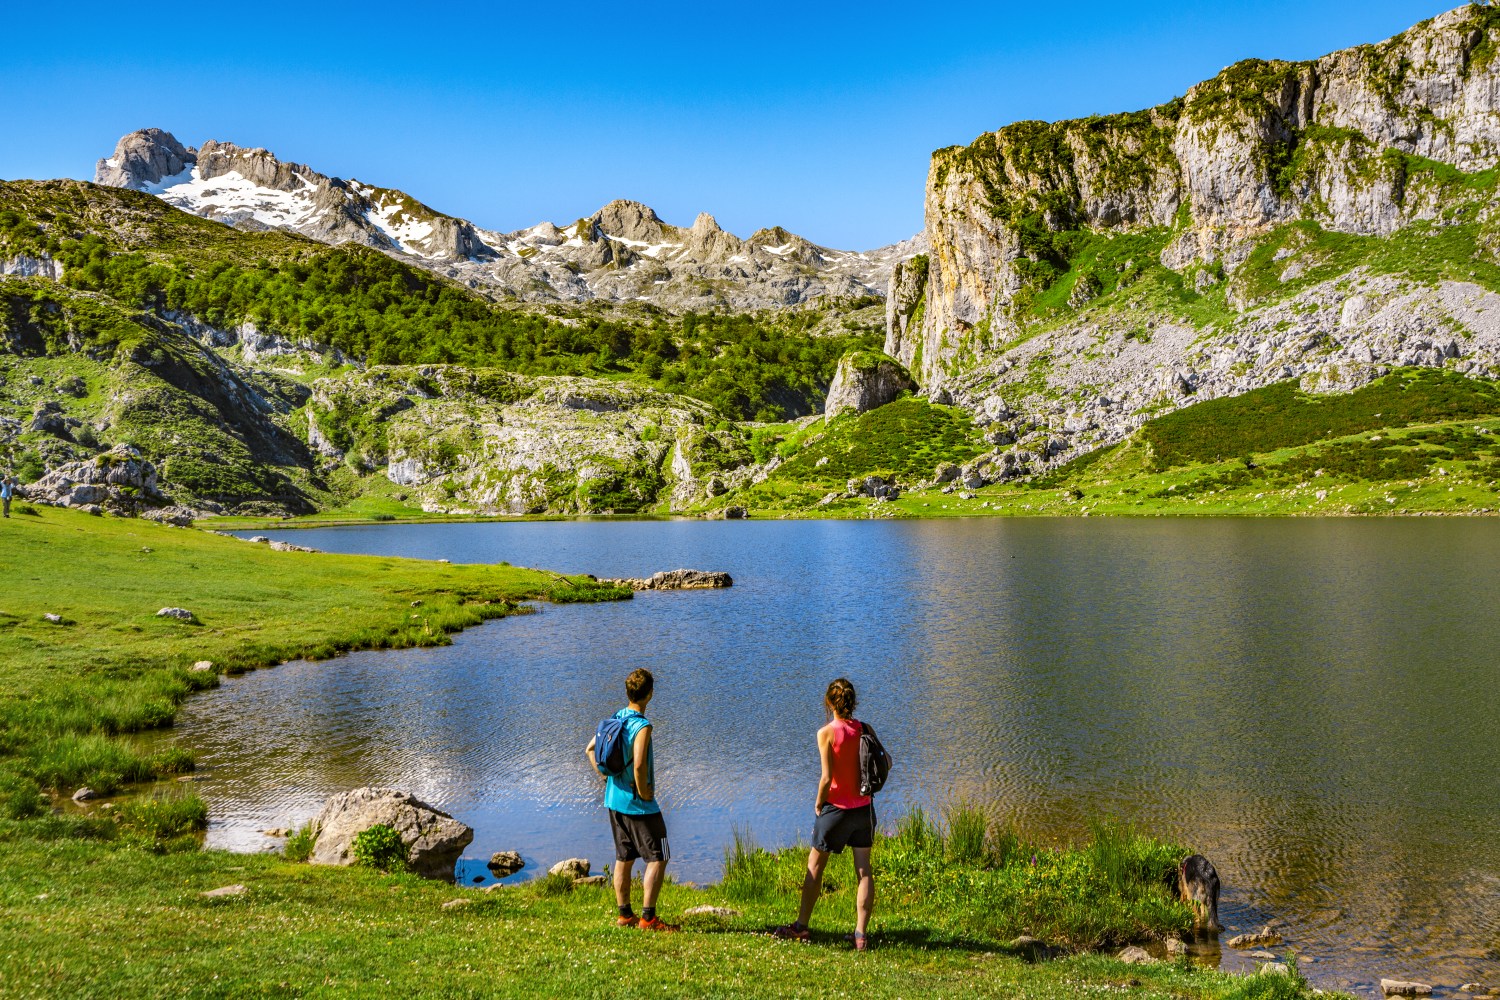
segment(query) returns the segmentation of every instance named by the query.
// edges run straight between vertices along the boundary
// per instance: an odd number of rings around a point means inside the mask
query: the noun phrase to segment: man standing
[[[625,684],[628,706],[614,715],[623,721],[625,741],[625,767],[619,775],[606,775],[605,803],[615,844],[617,861],[613,876],[618,911],[617,926],[652,931],[675,931],[680,928],[657,918],[656,903],[670,855],[665,824],[656,797],[651,723],[643,713],[654,694],[654,676],[646,669],[637,669],[628,676]],[[636,859],[646,860],[643,882],[643,910],[638,918],[631,907],[632,869]],[[596,738],[589,743],[586,752],[591,765],[597,769]]]
[[[0,503],[3,503],[3,516],[8,519],[10,515],[9,511],[15,487],[15,481],[8,473],[0,482]]]

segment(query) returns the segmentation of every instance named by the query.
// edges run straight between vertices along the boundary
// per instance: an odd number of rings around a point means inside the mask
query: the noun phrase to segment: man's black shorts
[[[876,822],[874,807],[872,803],[864,807],[846,810],[827,803],[816,817],[811,846],[818,851],[830,853],[841,853],[845,846],[856,848],[872,848]]]
[[[608,810],[618,861],[632,861],[641,857],[650,862],[665,862],[671,860],[664,818],[660,812],[642,815],[621,813],[613,810]]]

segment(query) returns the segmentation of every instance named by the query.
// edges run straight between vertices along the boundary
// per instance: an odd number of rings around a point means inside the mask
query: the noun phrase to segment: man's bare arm
[[[654,787],[649,780],[647,763],[651,740],[652,727],[648,725],[640,730],[634,740],[633,769],[634,780],[637,796],[645,801],[652,801],[654,797]]]

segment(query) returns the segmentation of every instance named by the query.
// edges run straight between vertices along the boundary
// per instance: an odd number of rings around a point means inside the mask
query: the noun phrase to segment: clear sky
[[[501,230],[576,219],[618,196],[650,203],[667,222],[686,225],[703,210],[739,236],[777,223],[827,246],[863,250],[910,236],[921,228],[923,189],[929,153],[1021,119],[1055,119],[1139,109],[1167,100],[1242,57],[1302,59],[1386,37],[1457,4],[1454,0],[1260,0],[1115,2],[722,3],[661,1],[600,3],[172,4],[7,4],[0,55],[0,178],[92,177],[93,166],[126,131],[158,125],[191,146],[212,138],[261,147],[329,174],[400,188],[440,210]]]

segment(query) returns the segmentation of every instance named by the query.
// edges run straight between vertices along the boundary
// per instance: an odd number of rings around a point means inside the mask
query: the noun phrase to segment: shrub
[[[546,874],[534,880],[529,884],[532,892],[541,897],[554,897],[564,895],[573,891],[575,887],[574,877],[564,872]]]
[[[352,851],[357,863],[386,872],[397,872],[409,870],[409,849],[395,829],[387,824],[376,824],[355,836],[352,846]]]
[[[283,855],[287,860],[295,862],[304,862],[310,857],[316,842],[318,830],[314,823],[309,823],[294,831],[288,838],[283,849]]]

